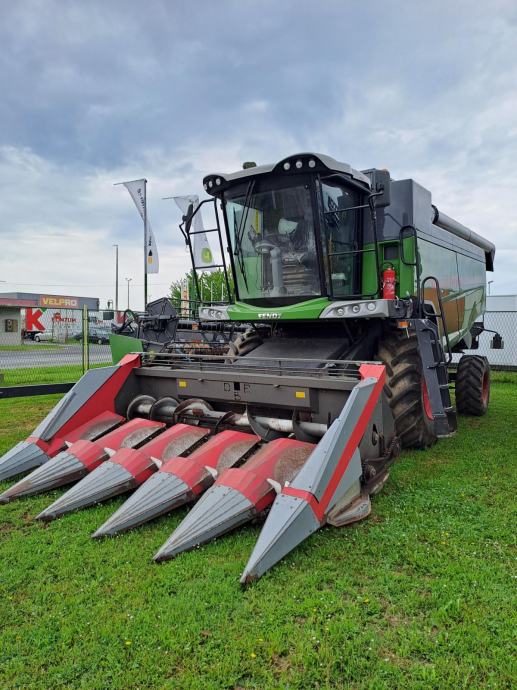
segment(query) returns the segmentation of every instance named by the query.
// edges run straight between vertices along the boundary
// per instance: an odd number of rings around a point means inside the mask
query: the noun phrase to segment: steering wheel
[[[273,249],[277,248],[277,245],[267,240],[261,240],[255,243],[255,248],[259,253],[264,254],[270,253]]]

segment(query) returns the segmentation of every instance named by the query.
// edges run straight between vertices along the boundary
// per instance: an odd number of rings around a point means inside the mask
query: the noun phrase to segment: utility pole
[[[117,244],[112,245],[116,248],[116,252],[115,281],[115,311],[118,312],[118,293],[119,271],[119,258],[118,253],[119,245]]]
[[[147,261],[147,253],[148,249],[147,244],[148,236],[147,203],[147,181],[148,180],[144,179],[144,199],[143,203],[144,223],[144,312],[146,309],[148,297],[148,284]]]
[[[132,280],[132,278],[127,278],[126,276],[125,280],[127,281],[127,307],[128,311],[130,307],[130,283]]]

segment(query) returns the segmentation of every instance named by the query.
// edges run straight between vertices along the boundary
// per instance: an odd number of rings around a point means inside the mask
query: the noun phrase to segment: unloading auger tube
[[[207,357],[194,360],[168,356],[158,360],[143,355],[127,355],[118,365],[89,371],[47,416],[26,442],[0,458],[0,470],[6,466],[11,476],[27,472],[25,451],[33,458],[34,448],[47,450],[37,467],[0,495],[1,504],[68,485],[69,489],[36,517],[47,522],[116,496],[134,492],[112,517],[95,531],[96,538],[122,533],[188,503],[196,505],[154,557],[161,562],[268,513],[274,505],[276,527],[287,532],[286,539],[272,537],[268,519],[267,540],[260,539],[242,579],[255,579],[318,527],[328,523],[342,526],[370,514],[370,495],[377,492],[386,480],[398,446],[387,404],[382,391],[386,373],[383,365],[340,361],[316,365],[314,360],[284,361],[234,364],[231,368]],[[281,506],[301,501],[306,508],[285,514]]]

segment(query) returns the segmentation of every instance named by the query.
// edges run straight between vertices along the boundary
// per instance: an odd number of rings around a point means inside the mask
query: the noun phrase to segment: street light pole
[[[488,280],[488,295],[492,294],[491,293],[491,286],[490,288],[491,284],[495,281],[494,280],[490,280],[489,282]]]
[[[130,283],[132,280],[132,278],[125,278],[125,279],[127,282],[127,308],[129,311],[130,305]]]
[[[147,238],[148,230],[147,207],[147,181],[148,180],[144,179],[144,201],[143,205],[144,221],[144,312],[146,309],[148,297],[148,277],[147,268],[148,236]]]
[[[116,259],[115,282],[115,311],[118,312],[118,293],[119,271],[119,258],[118,253],[119,245],[117,244],[112,245],[116,248]]]

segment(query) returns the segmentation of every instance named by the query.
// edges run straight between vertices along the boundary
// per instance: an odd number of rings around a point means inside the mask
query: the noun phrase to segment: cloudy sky
[[[245,159],[271,163],[295,152],[310,150],[329,154],[358,168],[387,167],[395,178],[413,177],[433,192],[433,200],[441,209],[497,243],[493,293],[517,293],[517,4],[514,0],[446,1],[260,0],[134,1],[0,0],[2,19],[0,30],[0,179],[1,219],[0,289],[97,296],[104,302],[114,297],[114,242],[120,245],[120,292],[125,295],[125,277],[133,277],[132,306],[142,307],[141,221],[126,191],[112,183],[145,176],[148,180],[148,208],[160,251],[161,273],[150,277],[152,299],[166,294],[169,283],[187,270],[189,261],[178,231],[179,211],[161,197],[202,192],[201,179],[208,172],[237,170]]]

